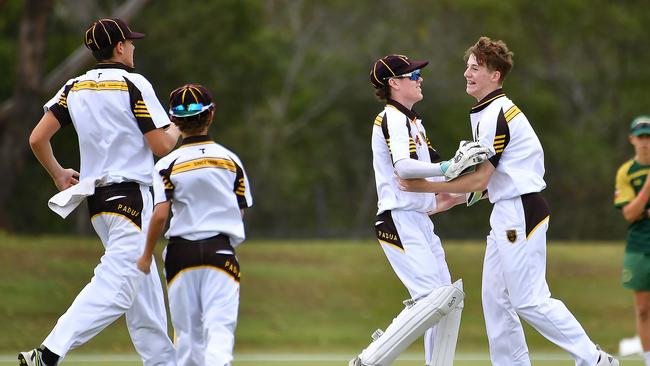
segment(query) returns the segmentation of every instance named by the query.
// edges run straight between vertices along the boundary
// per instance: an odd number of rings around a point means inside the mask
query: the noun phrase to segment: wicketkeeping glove
[[[443,173],[447,180],[451,180],[459,176],[467,169],[483,162],[488,158],[489,149],[483,146],[479,142],[471,141],[461,141],[458,149],[454,157],[447,161],[442,162],[440,166]]]
[[[472,192],[466,193],[466,203],[467,207],[469,207],[473,205],[482,199],[487,198],[487,190],[482,191]]]

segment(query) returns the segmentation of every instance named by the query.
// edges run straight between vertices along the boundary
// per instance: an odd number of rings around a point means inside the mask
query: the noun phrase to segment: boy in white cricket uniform
[[[578,366],[593,366],[618,365],[618,361],[597,347],[589,338],[579,323],[562,302],[552,298],[545,278],[546,262],[546,233],[550,216],[548,205],[540,192],[545,188],[543,154],[542,147],[530,123],[521,111],[505,94],[502,88],[503,79],[512,67],[512,53],[502,41],[494,41],[482,36],[478,42],[466,51],[467,68],[464,75],[467,81],[466,91],[479,101],[470,112],[472,132],[476,140],[491,149],[489,161],[481,164],[476,171],[449,182],[400,181],[405,190],[421,192],[482,192],[486,189],[493,209],[490,219],[491,230],[488,238],[483,268],[482,299],[492,363],[496,366],[527,366],[531,364],[520,318],[524,319],[545,337],[571,354]],[[465,203],[465,195],[461,195],[451,205]]]
[[[419,71],[427,65],[429,61],[412,61],[402,55],[388,55],[376,61],[370,73],[370,78],[379,99],[386,102],[385,109],[375,117],[372,135],[373,162],[378,198],[378,209],[375,227],[377,238],[393,269],[414,299],[422,298],[441,286],[451,285],[451,278],[440,239],[434,232],[434,227],[428,215],[436,211],[436,194],[403,192],[399,190],[396,173],[403,177],[438,176],[442,178],[450,162],[442,162],[438,153],[432,148],[419,116],[412,110],[412,106],[423,98],[421,87],[423,81]],[[425,345],[425,363],[430,366],[436,326],[426,331],[424,339]]]
[[[144,277],[137,268],[135,258],[142,251],[152,206],[152,199],[148,189],[152,183],[153,161],[152,152],[163,156],[173,148],[179,136],[179,131],[170,122],[148,81],[141,75],[133,72],[133,39],[143,38],[144,34],[132,32],[121,19],[102,19],[95,22],[85,33],[85,43],[99,62],[95,67],[79,77],[70,80],[44,107],[45,113],[30,137],[30,144],[35,155],[51,176],[59,190],[74,190],[89,184],[90,191],[86,192],[92,224],[106,249],[90,283],[82,290],[42,344],[42,348],[19,353],[19,364],[25,366],[53,366],[65,357],[68,351],[85,343],[122,315],[126,316],[127,325],[133,342],[145,365],[175,365],[175,352],[167,333],[166,313],[160,279],[156,276]],[[80,174],[72,169],[62,169],[53,154],[50,139],[62,126],[73,124],[78,136],[81,159]],[[151,263],[151,270],[156,271],[155,263]]]
[[[231,364],[239,301],[239,265],[233,249],[244,241],[243,209],[253,205],[248,180],[240,160],[235,154],[210,139],[206,134],[214,116],[214,103],[207,89],[197,84],[188,84],[173,91],[170,96],[170,114],[182,133],[183,141],[179,148],[157,162],[154,182],[155,206],[144,252],[138,262],[138,267],[148,274],[154,248],[167,220],[170,208],[173,214],[165,237],[169,239],[164,256],[170,308],[175,334],[178,364],[184,366],[227,366]]]

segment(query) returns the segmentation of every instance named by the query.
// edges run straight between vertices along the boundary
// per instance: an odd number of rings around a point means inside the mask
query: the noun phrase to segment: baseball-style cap
[[[423,68],[428,64],[428,61],[415,61],[409,60],[405,55],[389,55],[379,59],[374,63],[370,73],[370,81],[376,89],[379,89],[386,85],[386,80],[389,78],[398,76],[409,73],[415,70]]]
[[[214,106],[214,101],[209,91],[203,86],[199,84],[186,84],[172,91],[169,98],[169,115],[176,117],[188,117],[197,115],[209,109]]]
[[[636,117],[631,123],[630,128],[630,134],[635,136],[646,135],[650,135],[650,116],[646,115]]]
[[[117,18],[111,19],[100,19],[94,22],[85,32],[85,43],[86,47],[93,51],[113,46],[119,42],[128,39],[138,39],[143,38],[145,34],[131,31],[125,21]]]

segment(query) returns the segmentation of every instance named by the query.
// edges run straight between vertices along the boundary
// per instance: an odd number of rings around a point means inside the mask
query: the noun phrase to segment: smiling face
[[[423,99],[423,95],[421,87],[424,78],[420,77],[416,80],[412,80],[407,77],[402,77],[400,78],[390,78],[388,81],[391,88],[391,98],[406,107],[411,109],[414,104]]]
[[[466,80],[466,92],[478,101],[482,100],[486,96],[493,91],[501,87],[500,76],[501,76],[500,72],[495,70],[493,71],[489,69],[486,65],[480,65],[477,60],[474,54],[470,54],[467,63],[466,69],[464,73],[464,76]]]

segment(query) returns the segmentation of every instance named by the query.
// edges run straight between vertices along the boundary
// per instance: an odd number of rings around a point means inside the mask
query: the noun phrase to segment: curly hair
[[[508,49],[507,45],[501,40],[493,41],[488,37],[482,36],[475,44],[467,49],[465,53],[464,59],[466,62],[473,53],[479,65],[484,65],[491,71],[500,71],[500,77],[499,81],[501,84],[508,73],[509,73],[513,66],[513,59],[514,53]]]

